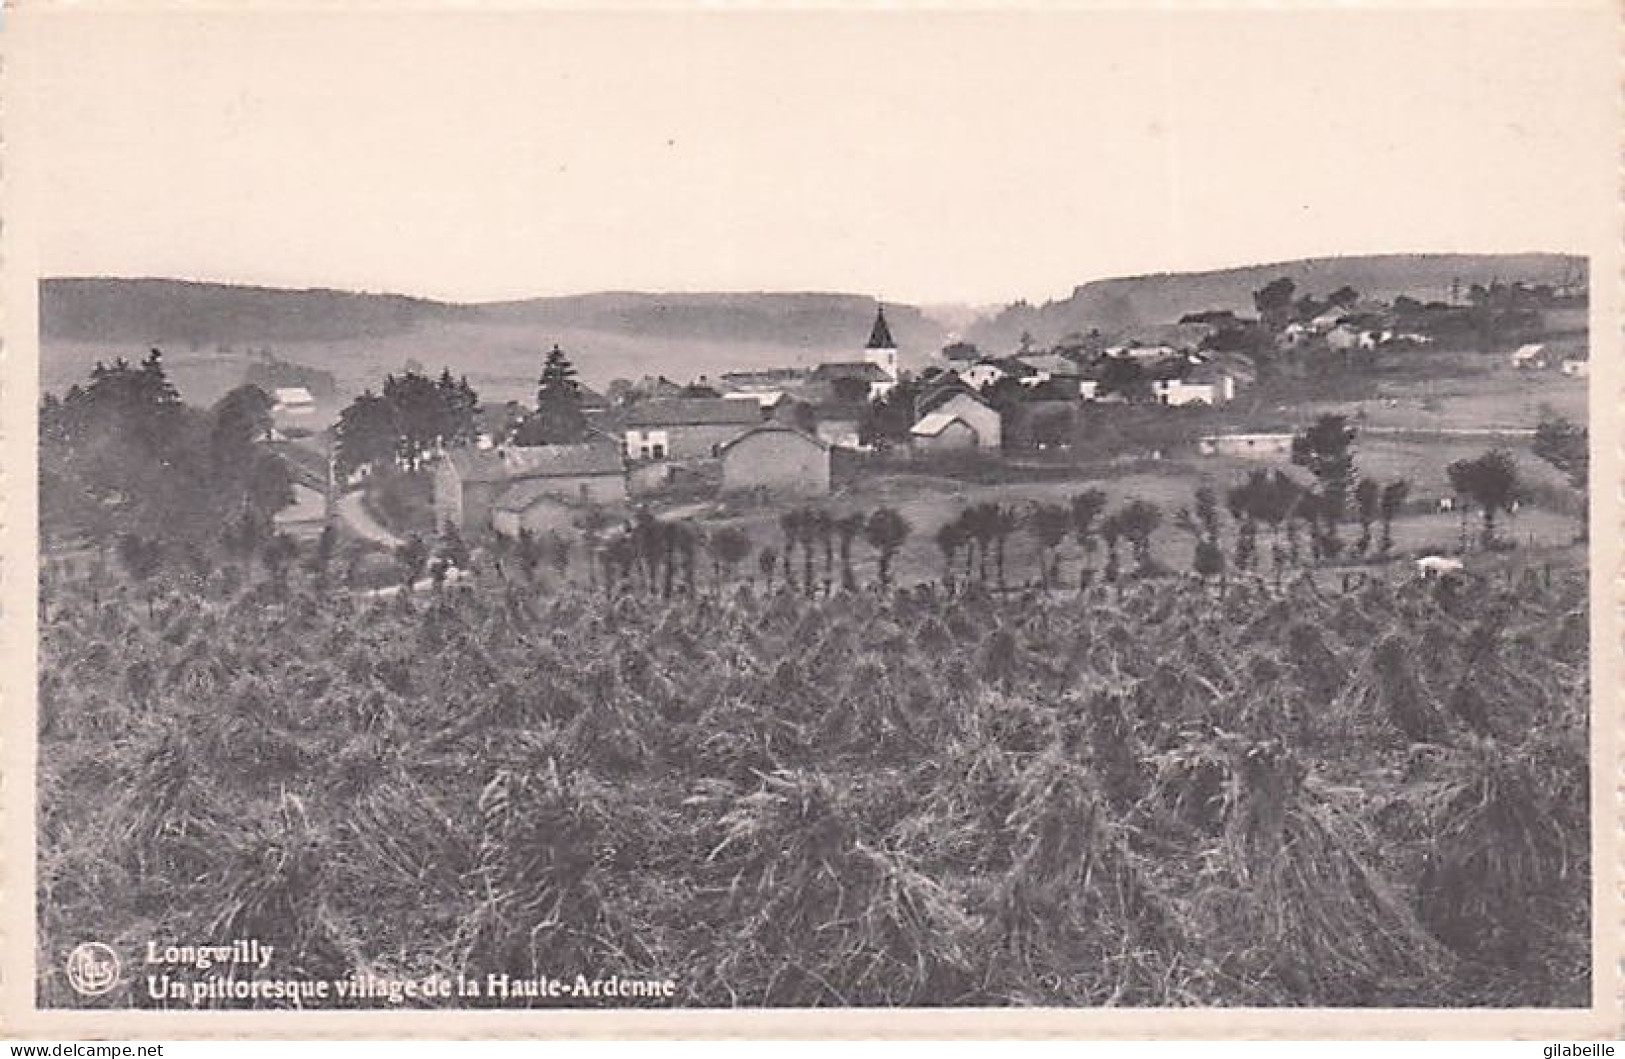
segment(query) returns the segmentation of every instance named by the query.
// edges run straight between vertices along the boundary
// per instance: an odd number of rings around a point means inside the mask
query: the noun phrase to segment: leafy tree
[[[533,582],[536,569],[541,560],[543,549],[533,531],[526,527],[521,527],[517,535],[514,552],[522,573],[527,583]]]
[[[1493,449],[1474,459],[1457,460],[1449,465],[1447,473],[1453,488],[1460,494],[1470,497],[1479,507],[1483,521],[1482,542],[1485,548],[1493,547],[1495,540],[1495,520],[1499,513],[1512,511],[1520,489],[1515,459],[1504,449]]]
[[[1288,277],[1279,277],[1253,293],[1254,305],[1265,325],[1274,330],[1279,330],[1289,322],[1292,309],[1295,290],[1295,283]]]
[[[730,526],[721,528],[713,532],[708,539],[707,546],[713,560],[716,579],[720,585],[724,571],[730,579],[734,576],[736,566],[748,558],[751,550],[750,538],[739,528]]]
[[[878,574],[881,585],[885,587],[890,585],[891,562],[911,531],[911,526],[897,511],[888,507],[881,507],[872,513],[865,523],[863,532],[866,540],[878,553]]]
[[[915,407],[922,390],[919,380],[905,373],[884,396],[865,405],[859,424],[860,441],[872,445],[900,444],[909,442],[915,418]]]
[[[253,450],[257,442],[268,440],[273,428],[272,409],[274,405],[272,398],[258,386],[250,384],[237,387],[226,394],[212,407],[211,453],[218,465],[238,459],[242,454]]]
[[[1326,302],[1329,306],[1340,309],[1348,309],[1358,303],[1360,296],[1359,292],[1350,286],[1345,285],[1327,296]]]
[[[1334,558],[1342,548],[1336,529],[1343,518],[1354,480],[1355,466],[1353,445],[1356,432],[1343,415],[1328,414],[1322,416],[1301,434],[1292,438],[1292,464],[1305,467],[1320,483],[1319,497],[1314,509],[1316,516],[1310,527],[1316,534],[1316,553]]]
[[[344,477],[363,467],[392,466],[398,450],[400,433],[395,406],[388,398],[374,394],[366,390],[340,412],[337,428],[336,469]]]
[[[1056,561],[1055,551],[1072,529],[1072,513],[1071,508],[1057,504],[1040,502],[1034,505],[1027,515],[1027,524],[1039,551],[1041,580],[1046,592],[1050,587]]]
[[[1257,563],[1257,537],[1271,485],[1267,471],[1253,470],[1244,482],[1233,487],[1226,493],[1226,505],[1237,526],[1234,562],[1237,569],[1243,571],[1251,570]]]
[[[1219,543],[1220,523],[1217,495],[1210,487],[1204,486],[1196,490],[1194,515],[1190,508],[1183,508],[1177,513],[1175,521],[1179,528],[1191,534],[1194,544],[1193,569],[1204,578],[1220,576],[1225,569],[1225,556]]]
[[[467,569],[470,563],[470,551],[455,522],[448,520],[443,525],[436,549],[436,555],[447,562],[450,566],[460,569]]]
[[[773,581],[773,575],[779,561],[779,556],[777,550],[770,546],[764,546],[758,553],[758,567],[767,588],[771,589]]]
[[[417,470],[425,458],[439,448],[449,433],[448,413],[442,392],[430,378],[408,370],[400,376],[387,376],[383,388],[383,396],[394,409],[396,455],[401,465],[410,470]]]
[[[834,521],[828,512],[816,508],[807,510],[805,517],[805,526],[809,546],[805,551],[805,580],[808,591],[811,591],[812,579],[812,550],[810,545],[817,543],[824,557],[824,579],[826,583],[832,580],[834,556],[834,540],[835,532]]]
[[[1074,538],[1085,556],[1092,556],[1096,549],[1097,522],[1107,503],[1107,498],[1101,490],[1092,488],[1075,495],[1071,499],[1069,507]],[[1080,576],[1080,588],[1085,587],[1092,574],[1085,559],[1085,567]]]
[[[1575,489],[1585,492],[1588,488],[1589,472],[1589,443],[1588,430],[1575,424],[1563,417],[1550,415],[1542,418],[1537,427],[1533,445],[1534,454],[1564,474]]]
[[[577,444],[586,436],[587,424],[581,405],[581,396],[575,368],[556,343],[546,356],[538,386],[536,411],[520,425],[515,435],[516,443],[522,445]]]
[[[1373,538],[1373,526],[1379,515],[1381,504],[1381,489],[1375,480],[1363,477],[1355,488],[1356,511],[1362,532],[1355,545],[1355,552],[1361,556],[1366,555],[1371,546]]]
[[[1410,483],[1404,479],[1396,479],[1383,487],[1379,502],[1379,514],[1382,526],[1379,549],[1385,555],[1391,551],[1393,544],[1392,528],[1393,520],[1402,507],[1410,489]]]
[[[1108,357],[1103,361],[1099,379],[1099,392],[1103,395],[1116,395],[1130,401],[1148,401],[1153,393],[1152,381],[1138,360],[1131,357]]]
[[[954,560],[961,546],[966,543],[963,524],[956,518],[940,524],[934,536],[934,541],[943,557],[944,565],[944,585],[952,583]]]
[[[1120,575],[1119,543],[1125,536],[1121,511],[1113,511],[1105,516],[1099,524],[1098,533],[1105,545],[1107,556],[1104,577],[1107,582],[1115,582]]]
[[[805,553],[809,548],[807,544],[808,534],[806,509],[795,508],[781,513],[779,520],[783,542],[782,560],[784,581],[793,586],[794,580],[792,565],[795,547],[802,546]],[[810,567],[810,558],[805,558],[804,565]]]
[[[994,542],[998,588],[1003,593],[1006,589],[1006,552],[1008,539],[1020,525],[1020,516],[1014,507],[998,504],[989,504],[987,517],[988,528]]]
[[[395,557],[402,570],[403,585],[409,589],[421,577],[430,555],[429,547],[420,535],[412,534],[395,549]]]
[[[843,588],[854,591],[857,586],[852,566],[852,549],[854,540],[863,533],[866,520],[862,514],[854,512],[836,519],[834,525],[835,532],[838,540],[838,548],[842,571],[842,580]]]
[[[332,562],[337,550],[338,538],[336,527],[330,521],[323,528],[304,566],[320,589],[327,585]]]
[[[1155,503],[1136,498],[1117,512],[1121,535],[1131,543],[1136,563],[1143,573],[1152,566],[1151,544],[1154,535],[1161,522],[1161,511]]]
[[[454,379],[446,367],[435,385],[441,406],[441,440],[445,445],[472,445],[477,437],[480,408],[477,394],[469,384],[465,376]]]

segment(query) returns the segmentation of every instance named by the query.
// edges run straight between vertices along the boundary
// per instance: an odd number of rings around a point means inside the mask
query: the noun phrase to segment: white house
[[[1171,406],[1182,406],[1194,404],[1216,405],[1233,400],[1235,395],[1235,381],[1233,376],[1224,373],[1198,375],[1185,379],[1159,379],[1152,382],[1153,392],[1159,402]]]
[[[1570,358],[1563,361],[1560,369],[1565,376],[1584,378],[1589,376],[1589,359]]]
[[[1004,378],[1007,373],[1001,366],[989,359],[983,359],[970,366],[957,371],[959,378],[972,388],[980,390]]]
[[[1302,345],[1316,334],[1315,328],[1310,324],[1299,322],[1292,322],[1283,329],[1281,336],[1280,344],[1286,348],[1296,348]]]
[[[1547,361],[1546,347],[1539,343],[1530,343],[1519,347],[1511,356],[1510,360],[1513,367],[1521,369],[1538,368],[1546,367]]]
[[[1313,318],[1310,322],[1311,328],[1320,333],[1328,333],[1339,326],[1349,314],[1348,309],[1337,307],[1329,309]]]
[[[299,416],[312,414],[315,406],[314,398],[306,387],[296,386],[294,387],[279,387],[274,390],[274,404],[273,411],[278,414]]]

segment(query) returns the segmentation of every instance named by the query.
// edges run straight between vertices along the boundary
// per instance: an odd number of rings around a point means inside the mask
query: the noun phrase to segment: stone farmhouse
[[[490,450],[458,449],[447,453],[437,464],[434,475],[434,511],[437,526],[454,525],[464,534],[496,528],[495,512],[501,511],[504,524],[516,527],[540,517],[529,509],[541,503],[578,505],[623,503],[627,496],[626,473],[622,455],[611,442],[599,441],[581,444],[507,448]]]

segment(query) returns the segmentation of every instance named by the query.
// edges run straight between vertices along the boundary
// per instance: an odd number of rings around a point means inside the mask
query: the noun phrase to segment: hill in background
[[[861,295],[814,293],[729,293],[661,294],[611,292],[480,304],[456,304],[399,296],[316,290],[290,290],[156,279],[60,278],[41,282],[42,386],[59,390],[82,378],[96,359],[139,356],[151,346],[163,348],[182,388],[195,401],[218,396],[221,360],[267,354],[336,374],[341,389],[355,392],[414,362],[434,372],[447,365],[496,400],[531,394],[543,354],[554,342],[566,349],[586,382],[600,388],[612,378],[661,373],[680,381],[727,371],[857,357],[868,337],[877,301]],[[910,306],[887,303],[887,317],[899,345],[922,359],[939,348],[947,338],[944,326]],[[208,395],[188,392],[184,380],[191,361],[211,363]]]
[[[866,340],[877,304],[872,297],[838,293],[601,293],[460,305],[399,295],[239,286],[165,279],[53,278],[41,282],[42,387],[55,393],[84,378],[95,360],[141,356],[149,346],[163,348],[181,391],[195,403],[211,402],[269,357],[334,378],[325,388],[339,401],[410,365],[465,374],[487,400],[529,399],[543,355],[555,342],[564,347],[589,385],[602,388],[610,379],[660,373],[680,382],[704,375],[856,357]],[[957,332],[991,353],[1009,352],[1026,331],[1041,348],[1079,330],[1110,331],[1178,320],[1183,314],[1213,308],[1252,313],[1252,292],[1279,276],[1291,276],[1301,292],[1325,294],[1346,284],[1371,297],[1447,298],[1453,281],[1465,288],[1494,280],[1559,283],[1584,277],[1584,259],[1554,254],[1511,255],[1395,255],[1313,259],[1215,271],[1118,278],[1082,284],[1068,298],[1040,305],[1020,303],[983,315],[960,305],[922,307],[887,302],[887,315],[907,368],[921,365]]]
[[[1585,258],[1553,254],[1398,254],[1309,259],[1204,272],[1168,273],[1101,280],[1079,285],[1068,298],[1039,305],[1017,303],[969,327],[967,337],[986,351],[1001,352],[1015,348],[1026,331],[1039,347],[1052,345],[1068,334],[1097,328],[1107,332],[1176,321],[1186,313],[1225,309],[1253,315],[1252,293],[1278,277],[1291,277],[1300,294],[1325,295],[1347,284],[1366,296],[1388,301],[1402,293],[1421,300],[1448,299],[1454,282],[1464,292],[1473,284],[1522,280],[1529,283],[1585,282]]]

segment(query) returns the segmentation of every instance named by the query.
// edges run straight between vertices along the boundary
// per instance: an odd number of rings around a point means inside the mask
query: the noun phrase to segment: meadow
[[[678,983],[668,1005],[1582,1006],[1590,1002],[1588,594],[1584,572],[1567,565],[1435,581],[1369,579],[1342,593],[1308,578],[1128,581],[1048,592],[867,588],[816,599],[736,582],[676,595],[510,580],[478,561],[467,585],[369,600],[301,572],[276,582],[230,570],[130,584],[111,576],[45,585],[40,611],[38,993],[43,1005],[156,1005],[136,988],[85,1001],[60,974],[67,951],[89,936],[133,954],[150,940],[255,938],[278,947],[278,977],[611,974]]]

